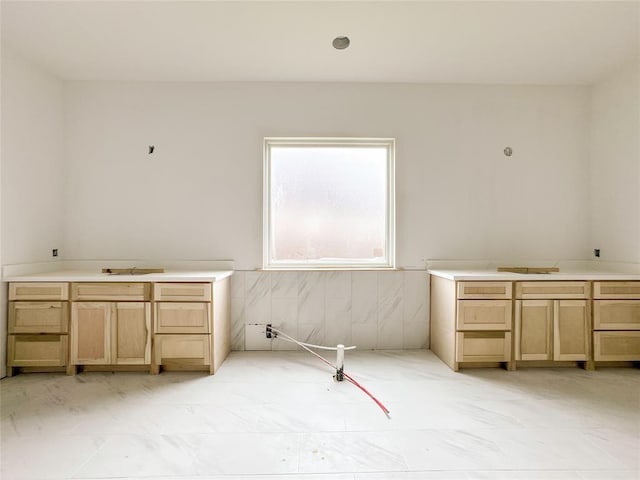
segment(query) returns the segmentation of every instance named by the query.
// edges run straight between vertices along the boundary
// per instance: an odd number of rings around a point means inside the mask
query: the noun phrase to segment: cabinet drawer
[[[609,282],[594,282],[594,298],[611,299],[623,298],[636,299],[640,299],[640,282],[621,282],[611,281]]]
[[[155,358],[156,364],[161,365],[167,362],[179,362],[185,365],[210,365],[210,335],[157,335],[155,338]]]
[[[457,297],[460,299],[511,299],[512,295],[512,282],[457,282]]]
[[[10,334],[17,333],[68,333],[68,302],[10,302],[9,308],[8,331]]]
[[[511,330],[512,310],[512,300],[457,300],[457,330]]]
[[[211,283],[154,283],[154,300],[159,301],[194,301],[209,302],[212,298],[212,288]]]
[[[640,331],[601,331],[599,332],[594,332],[594,361],[640,361]]]
[[[593,304],[594,326],[594,330],[640,330],[640,300],[594,300]]]
[[[502,362],[510,360],[511,352],[511,332],[458,332],[456,335],[456,362]]]
[[[69,296],[69,283],[44,283],[42,282],[28,283],[17,282],[9,284],[9,300],[68,300]]]
[[[552,281],[537,281],[532,282],[516,282],[516,298],[521,299],[584,299],[589,298],[589,283],[581,281],[553,282]]]
[[[67,366],[68,335],[57,335],[45,334],[43,335],[9,335],[8,340],[8,366],[20,366],[24,367],[33,366]]]
[[[72,283],[71,291],[72,300],[91,301],[109,300],[126,301],[144,301],[150,299],[150,283],[130,283],[118,282],[116,283]]]
[[[211,303],[173,302],[159,302],[155,304],[155,333],[211,333],[210,322],[211,318],[210,313]]]

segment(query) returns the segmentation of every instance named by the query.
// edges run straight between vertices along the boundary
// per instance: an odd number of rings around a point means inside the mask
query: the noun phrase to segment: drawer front
[[[197,334],[202,333],[206,334],[211,332],[211,314],[211,303],[171,302],[159,302],[155,304],[155,333],[192,333]]]
[[[35,282],[29,283],[15,282],[9,284],[9,300],[68,300],[69,296],[69,283],[53,283]]]
[[[8,340],[8,366],[28,367],[29,366],[63,366],[67,365],[68,340],[68,335],[47,335],[9,335]]]
[[[179,301],[208,302],[212,300],[212,288],[211,283],[154,283],[154,300],[159,301]]]
[[[71,291],[72,300],[89,301],[116,300],[114,301],[146,301],[150,299],[150,283],[126,283],[122,282],[104,283],[82,283],[72,283]]]
[[[594,326],[594,330],[640,330],[640,300],[594,300],[593,304]]]
[[[511,299],[512,295],[512,282],[457,282],[457,298],[462,299]]]
[[[594,361],[640,361],[640,331],[602,331],[598,332],[594,332]]]
[[[516,298],[521,299],[585,299],[589,298],[589,283],[581,281],[553,282],[552,281],[539,281],[535,282],[516,282]]]
[[[10,302],[9,309],[8,328],[9,334],[18,333],[68,333],[69,317],[69,310],[68,302]]]
[[[609,299],[627,298],[630,299],[640,299],[640,282],[624,282],[610,281],[608,282],[594,282],[594,298]]]
[[[512,320],[512,300],[457,300],[457,330],[511,330]]]
[[[502,362],[510,360],[511,352],[511,332],[458,332],[456,335],[456,362]]]
[[[161,365],[167,362],[179,362],[186,365],[210,365],[210,335],[157,335],[155,338],[155,358],[156,364]]]

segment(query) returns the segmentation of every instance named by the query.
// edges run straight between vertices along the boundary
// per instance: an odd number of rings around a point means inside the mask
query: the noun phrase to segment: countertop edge
[[[592,271],[588,272],[563,272],[543,274],[527,274],[504,272],[488,271],[432,270],[427,270],[428,274],[455,281],[564,281],[636,281],[640,280],[640,274]]]
[[[226,270],[224,271],[171,271],[163,273],[159,273],[136,275],[114,275],[95,272],[71,271],[65,271],[49,272],[9,276],[3,277],[2,282],[134,282],[138,283],[153,282],[218,282],[233,275],[233,270]]]

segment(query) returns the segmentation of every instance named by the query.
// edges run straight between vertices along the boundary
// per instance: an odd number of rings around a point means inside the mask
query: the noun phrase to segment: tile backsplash
[[[232,311],[232,350],[247,350],[245,339],[246,325],[271,323],[275,327],[304,342],[332,346],[338,344],[355,345],[360,349],[412,349],[429,347],[428,310],[428,274],[424,271],[393,271],[389,272],[357,271],[317,271],[291,272],[235,271],[231,279]],[[280,340],[272,340],[269,345],[272,350],[296,350],[296,345]],[[268,342],[260,348],[268,348]]]

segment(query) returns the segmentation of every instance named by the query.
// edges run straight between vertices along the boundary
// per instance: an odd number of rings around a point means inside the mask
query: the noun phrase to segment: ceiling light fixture
[[[339,36],[335,38],[334,37],[332,44],[335,49],[342,50],[347,48],[350,44],[350,39],[346,36]]]

